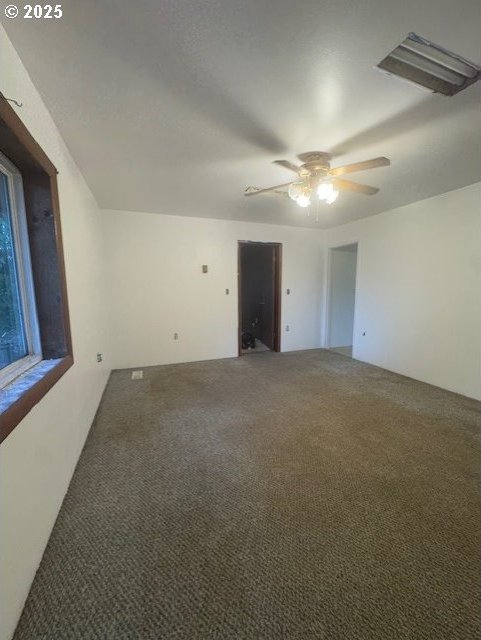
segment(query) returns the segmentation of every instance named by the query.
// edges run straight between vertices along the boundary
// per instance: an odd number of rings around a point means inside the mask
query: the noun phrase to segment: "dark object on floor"
[[[254,349],[256,346],[256,340],[253,334],[247,332],[243,332],[245,333],[242,333],[242,349],[246,350],[249,349]]]
[[[316,350],[145,368],[143,379],[132,383],[130,370],[113,372],[23,612],[14,640],[464,640],[480,638],[479,402],[326,351]]]

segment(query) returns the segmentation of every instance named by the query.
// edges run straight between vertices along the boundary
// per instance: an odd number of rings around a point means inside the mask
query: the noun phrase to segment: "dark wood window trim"
[[[73,357],[70,355],[61,359],[59,363],[30,388],[15,402],[10,405],[6,411],[1,414],[0,442],[6,438],[28,413],[46,394],[73,364]]]
[[[0,150],[21,172],[24,185],[25,202],[37,306],[39,318],[43,358],[48,359],[59,359],[58,364],[31,386],[0,415],[0,442],[4,440],[21,421],[73,364],[73,352],[69,316],[57,180],[57,170],[40,146],[31,135],[15,111],[0,92]]]

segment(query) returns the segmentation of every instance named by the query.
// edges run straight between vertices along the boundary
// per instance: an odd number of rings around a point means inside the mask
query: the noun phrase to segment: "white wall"
[[[102,218],[107,241],[114,368],[131,367],[236,356],[237,349],[237,240],[283,242],[282,351],[312,348],[327,343],[325,324],[319,340],[320,318],[326,307],[322,302],[322,261],[327,261],[327,251],[322,256],[318,246],[331,247],[358,242],[358,267],[353,351],[355,358],[473,397],[480,396],[479,368],[480,356],[479,185],[475,185],[327,231],[129,212],[103,211]],[[201,264],[209,264],[209,274],[201,274]],[[173,341],[173,333],[179,333],[179,341]]]
[[[356,358],[471,397],[480,398],[481,318],[481,277],[480,183],[473,185],[327,231],[326,246],[358,242],[358,264],[353,354]]]
[[[320,347],[319,333],[322,290],[322,245],[320,232],[309,229],[143,213],[102,211],[108,247],[109,277],[112,309],[113,365],[117,368],[230,357],[237,356],[238,301],[237,296],[237,241],[243,240],[281,242],[283,246],[281,323],[282,327],[281,347],[283,351]],[[201,264],[208,264],[208,274],[201,272]],[[173,341],[173,333],[179,333],[179,340]],[[227,287],[231,294],[224,295]],[[285,295],[288,287],[291,295]]]
[[[6,640],[11,637],[46,544],[106,382],[109,370],[109,353],[102,265],[103,251],[97,206],[64,144],[55,126],[14,50],[0,25],[0,91],[24,104],[18,112],[25,124],[59,170],[58,180],[75,364],[0,446],[1,549],[0,602],[0,640]],[[105,359],[102,365],[96,363],[96,351],[103,352]]]
[[[348,247],[334,248],[330,249],[328,271],[329,269],[329,289],[328,293],[329,299],[328,309],[329,315],[329,334],[328,347],[352,346],[354,321],[357,251],[355,245],[348,245]]]

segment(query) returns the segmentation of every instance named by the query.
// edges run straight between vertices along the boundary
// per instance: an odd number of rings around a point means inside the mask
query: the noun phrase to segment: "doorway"
[[[281,267],[282,245],[278,243],[268,243],[240,241],[238,245],[238,287],[239,297],[238,301],[239,315],[239,355],[272,351],[280,352],[280,307]]]
[[[357,258],[358,244],[354,243],[329,249],[329,278],[327,332],[327,347],[332,350],[345,356],[352,357],[354,325],[356,280],[357,268]]]

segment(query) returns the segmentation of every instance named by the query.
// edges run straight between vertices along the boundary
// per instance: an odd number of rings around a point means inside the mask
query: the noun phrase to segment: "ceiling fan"
[[[296,180],[266,188],[248,187],[245,191],[246,197],[266,193],[273,193],[291,198],[301,207],[308,207],[311,203],[313,197],[316,193],[319,200],[332,204],[336,200],[340,190],[346,190],[367,195],[373,195],[379,192],[378,188],[353,182],[339,177],[349,173],[390,165],[390,160],[384,157],[380,157],[356,163],[333,168],[330,167],[331,154],[325,152],[313,151],[297,155],[302,164],[298,166],[286,160],[275,160],[274,163],[296,173],[298,177]],[[286,186],[288,191],[282,191]]]

